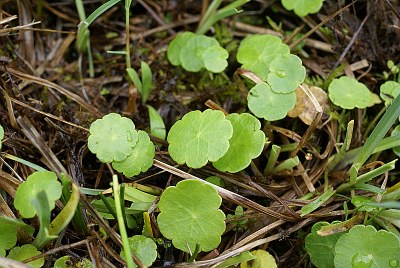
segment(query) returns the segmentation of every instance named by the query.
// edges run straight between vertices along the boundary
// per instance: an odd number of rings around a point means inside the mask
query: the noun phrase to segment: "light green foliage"
[[[382,230],[378,231],[372,226],[355,225],[348,233],[341,236],[337,242],[335,248],[335,256],[334,261],[335,267],[350,267],[350,265],[355,268],[372,267],[398,267],[400,262],[400,241],[398,237],[392,233]],[[396,265],[390,265],[392,264],[398,264]]]
[[[395,127],[391,134],[392,137],[396,136],[396,138],[397,136],[399,140],[400,138],[400,125],[399,125]],[[400,156],[400,147],[395,147],[394,149],[393,147],[393,151],[399,158]]]
[[[329,199],[335,194],[335,190],[332,189],[334,188],[330,188],[328,189],[318,197],[308,204],[302,207],[300,216],[302,217],[316,210],[317,209],[324,203]]]
[[[52,210],[55,206],[55,201],[61,197],[62,188],[61,183],[57,181],[57,177],[55,173],[49,171],[41,172],[37,171],[30,175],[25,182],[20,185],[17,189],[14,200],[14,204],[15,208],[19,211],[22,217],[26,218],[30,218],[34,217],[37,212],[30,199],[35,199],[40,191],[44,191],[47,197],[49,210]]]
[[[240,268],[277,268],[277,265],[275,260],[273,256],[268,252],[260,249],[261,250],[255,250],[251,252],[256,258],[256,259],[249,262],[247,262],[241,263]]]
[[[385,83],[381,85],[380,90],[380,97],[384,100],[386,108],[387,107],[392,103],[392,102],[400,93],[400,83],[393,81],[386,81]]]
[[[264,81],[266,81],[269,73],[269,67],[272,61],[277,57],[282,55],[286,55],[290,54],[290,50],[288,46],[282,43],[281,39],[275,36],[271,35],[249,35],[241,41],[237,54],[237,58],[238,62],[242,64],[242,68],[247,69],[255,73]]]
[[[152,72],[149,66],[146,62],[142,61],[141,62],[141,69],[142,77],[140,80],[138,73],[132,68],[127,68],[126,70],[128,74],[129,77],[136,87],[140,93],[141,97],[142,104],[145,104],[153,87],[152,78]]]
[[[216,176],[209,176],[211,177],[207,177],[206,180],[207,182],[211,183],[220,187],[225,187],[225,183],[224,182],[220,177]]]
[[[88,259],[87,258],[79,259],[75,259],[70,256],[64,256],[62,257],[57,259],[54,264],[54,268],[92,268],[94,267],[92,262]]]
[[[131,248],[131,252],[135,254],[142,262],[146,267],[150,267],[157,257],[157,246],[155,242],[150,238],[148,238],[142,235],[136,235],[128,239],[130,248]],[[122,249],[120,255],[124,260],[125,258],[125,253]],[[136,265],[133,267],[137,267]]]
[[[19,261],[23,261],[24,260],[40,254],[42,253],[36,249],[36,247],[30,244],[27,244],[20,247],[15,247],[11,249],[7,257],[8,258]],[[43,257],[39,259],[28,263],[28,265],[35,268],[39,268],[43,266],[44,264],[44,259]]]
[[[6,255],[6,251],[4,249],[0,248],[0,255],[1,257],[5,257]]]
[[[232,136],[233,132],[232,126],[229,120],[225,119],[225,115],[220,111],[216,111],[208,109],[204,112],[194,111],[188,113],[180,120],[175,123],[169,131],[167,139],[169,143],[168,151],[170,155],[177,163],[182,164],[186,163],[186,165],[192,168],[199,168],[205,166],[208,161],[214,162],[221,158],[228,150],[229,146],[229,140]]]
[[[320,221],[314,224],[311,230],[311,233],[306,236],[305,243],[305,248],[310,257],[311,262],[318,268],[330,268],[334,267],[334,261],[335,247],[337,240],[345,233],[340,233],[334,234],[327,236],[321,236],[316,232],[323,226],[331,225],[327,222]]]
[[[224,213],[219,209],[222,200],[215,189],[211,186],[196,180],[187,180],[179,182],[175,187],[168,187],[162,194],[158,205],[161,212],[158,217],[157,220],[160,231],[166,238],[172,240],[173,245],[177,248],[185,252],[189,252],[189,248],[193,252],[196,246],[196,243],[200,244],[200,251],[209,251],[217,247],[221,240],[221,236],[225,230]]]
[[[16,245],[17,239],[17,227],[13,225],[3,224],[1,225],[0,226],[0,249],[8,250],[9,249]]]
[[[233,129],[233,137],[229,140],[230,146],[226,154],[220,159],[213,163],[214,167],[221,171],[227,171],[233,173],[243,170],[250,164],[251,160],[259,156],[264,148],[265,136],[264,132],[260,130],[261,124],[259,120],[253,116],[247,113],[238,114],[234,113],[227,116],[226,118],[232,123]]]
[[[247,98],[248,102],[248,106],[251,112],[259,118],[263,118],[269,121],[273,121],[278,120],[284,118],[291,109],[295,106],[296,98],[296,94],[294,93],[284,94],[274,93],[271,88],[268,84],[263,82],[255,85],[250,91]]]
[[[169,43],[167,53],[167,57],[171,64],[175,66],[177,66],[181,65],[180,56],[181,51],[188,41],[195,36],[197,35],[191,32],[182,32],[178,34],[177,34],[175,38]]]
[[[311,14],[317,13],[321,8],[324,0],[282,0],[282,4],[286,10],[294,10],[294,13],[298,16],[302,17]]]
[[[106,114],[102,119],[98,119],[91,124],[90,129],[90,135],[88,139],[88,147],[91,152],[94,153],[101,162],[108,163],[115,161],[123,161],[130,155],[138,140],[138,135],[132,120],[114,113]]]
[[[269,67],[270,72],[267,77],[267,82],[275,93],[290,93],[294,92],[299,85],[304,81],[306,74],[306,70],[302,63],[301,59],[295,55],[289,54],[285,54],[277,57],[272,61]]]
[[[218,46],[212,46],[208,48],[203,52],[202,57],[203,62],[206,69],[214,73],[218,73],[223,71],[228,65],[227,59],[229,56],[228,52],[223,48],[221,46],[217,45]]]
[[[227,259],[215,267],[218,268],[224,268],[235,267],[239,264],[241,263],[250,261],[255,259],[257,257],[253,255],[248,251],[245,251],[238,255]]]
[[[345,76],[343,76],[338,79],[334,79],[330,84],[328,89],[329,93],[329,97],[332,102],[336,105],[344,109],[364,108],[372,106],[375,104],[380,102],[379,97],[369,91],[369,89],[363,84],[357,81],[356,79]]]
[[[166,136],[166,130],[164,122],[162,118],[157,111],[152,106],[148,105],[147,106],[149,115],[150,123],[150,131],[151,135],[160,139],[165,140]]]
[[[171,43],[168,45],[167,56],[172,65],[178,66],[181,65],[186,70],[192,72],[197,72],[204,68],[211,72],[218,73],[223,71],[228,66],[227,59],[229,55],[225,49],[221,47],[217,40],[214,38],[189,32],[185,32],[177,35]]]
[[[131,177],[139,174],[139,173],[147,171],[152,165],[155,152],[154,144],[151,142],[149,137],[147,133],[143,131],[138,131],[138,140],[130,155],[124,160],[120,162],[114,161],[112,164],[113,168],[122,173],[127,177]]]
[[[2,146],[2,141],[4,137],[4,130],[2,126],[0,124],[0,150]]]

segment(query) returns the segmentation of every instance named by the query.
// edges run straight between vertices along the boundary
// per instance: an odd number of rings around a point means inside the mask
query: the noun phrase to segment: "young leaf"
[[[142,88],[141,92],[142,104],[145,104],[148,98],[153,87],[152,76],[152,72],[149,65],[146,62],[142,61],[141,62],[142,82]]]
[[[120,162],[116,161],[112,162],[112,166],[119,172],[123,173],[127,177],[131,177],[139,174],[139,173],[147,171],[151,167],[153,163],[153,159],[155,154],[155,148],[148,135],[145,131],[138,131],[138,140],[135,147],[132,150],[131,154],[124,160]]]
[[[264,81],[266,81],[269,73],[269,67],[272,61],[277,57],[281,55],[287,55],[291,52],[288,46],[282,43],[281,39],[275,36],[269,35],[250,35],[243,39],[238,49],[237,56],[238,62],[242,64],[242,68],[247,69],[255,73]]]
[[[146,236],[140,235],[136,235],[128,239],[130,248],[131,248],[131,252],[135,254],[142,262],[146,267],[150,267],[157,257],[157,246],[153,239],[145,237]],[[125,254],[123,250],[122,250],[120,254],[120,255],[124,260],[125,258]],[[136,265],[133,267],[137,267]]]
[[[41,254],[41,252],[37,250],[34,246],[30,244],[27,244],[20,247],[15,247],[11,249],[7,257],[8,258],[19,261],[23,261],[24,260],[40,254]],[[39,259],[28,263],[26,263],[30,266],[35,268],[39,268],[43,266],[44,264],[44,259],[43,257]]]
[[[251,160],[259,156],[264,148],[265,136],[264,132],[260,130],[261,124],[259,120],[253,116],[247,113],[239,114],[234,113],[227,116],[226,118],[232,123],[233,129],[233,137],[229,140],[230,146],[226,154],[217,161],[213,163],[214,167],[221,171],[227,171],[233,173],[240,171],[247,167],[251,162]]]
[[[158,215],[157,220],[160,231],[167,239],[171,239],[174,246],[179,249],[185,252],[189,252],[189,248],[193,252],[198,242],[201,251],[209,251],[217,247],[221,240],[221,236],[225,230],[224,213],[219,209],[222,200],[215,189],[211,186],[196,180],[186,180],[180,182],[174,187],[168,187],[162,194],[158,205],[161,213]]]
[[[294,10],[294,12],[297,16],[302,17],[303,17],[309,14],[313,14],[318,12],[321,8],[324,0],[282,0],[282,4],[285,9],[290,10]]]
[[[8,250],[15,246],[15,245],[17,241],[17,226],[6,224],[1,224],[0,227],[0,249]]]
[[[204,51],[202,55],[202,59],[204,63],[204,67],[209,71],[215,73],[223,72],[228,65],[227,58],[229,57],[229,53],[223,48],[218,44],[219,45],[209,47]]]
[[[256,259],[249,262],[245,262],[241,263],[240,268],[276,268],[278,267],[274,258],[270,253],[264,250],[253,250],[255,251],[251,251],[252,255],[256,257]]]
[[[91,124],[90,129],[90,135],[88,139],[88,147],[91,152],[94,153],[101,162],[108,163],[115,161],[123,161],[130,155],[138,140],[138,134],[132,121],[132,120],[114,113],[109,113],[111,114],[105,115],[102,119],[98,119]]]
[[[216,111],[208,109],[204,112],[194,111],[188,113],[180,120],[175,123],[169,131],[167,139],[169,143],[168,151],[170,155],[177,163],[182,164],[186,163],[190,168],[199,168],[205,166],[208,161],[215,162],[225,154],[229,147],[229,139],[232,137],[233,131],[232,125],[229,120],[225,119],[225,115],[220,111]]]
[[[92,262],[89,259],[85,258],[80,259],[76,260],[76,259],[70,256],[64,256],[57,259],[54,264],[54,268],[70,268],[74,267],[85,268],[92,268],[94,267]]]
[[[166,136],[166,130],[164,122],[162,118],[157,111],[152,107],[153,106],[147,105],[150,121],[150,134],[160,139],[165,140]]]
[[[197,35],[191,32],[182,32],[184,33],[180,33],[169,43],[168,47],[167,54],[168,59],[172,65],[177,66],[181,65],[180,56],[181,51],[184,46],[188,43],[189,39]]]
[[[331,188],[330,188],[327,190],[317,198],[310,203],[306,205],[301,208],[301,214],[300,216],[302,217],[312,212],[317,209],[324,203],[329,199],[335,194],[335,190],[334,190]]]
[[[141,92],[143,91],[143,86],[139,76],[137,72],[132,68],[127,68],[126,70],[128,74],[128,76],[140,93]]]
[[[335,246],[337,241],[344,233],[340,233],[334,234],[327,236],[322,236],[318,235],[317,231],[323,226],[329,225],[329,222],[318,222],[313,225],[312,229],[310,234],[308,234],[305,240],[305,248],[310,257],[311,262],[318,268],[329,268],[334,267]]]
[[[372,106],[375,104],[380,102],[379,97],[369,91],[369,89],[363,84],[352,78],[345,76],[343,76],[338,79],[334,79],[330,84],[328,88],[330,100],[336,105],[344,109],[364,108]]]
[[[285,117],[288,112],[294,107],[296,100],[296,93],[282,94],[273,92],[271,88],[268,84],[263,82],[255,85],[250,91],[247,98],[248,102],[248,106],[251,112],[259,118],[263,118],[269,121],[273,121],[281,119]]]
[[[47,197],[48,201],[48,206],[51,211],[55,206],[55,201],[61,197],[62,188],[61,183],[57,181],[57,177],[55,173],[49,171],[41,172],[37,171],[30,175],[25,182],[22,183],[17,189],[14,200],[14,204],[15,208],[19,211],[22,217],[27,218],[31,218],[35,216],[36,212],[34,207],[31,202],[31,198],[37,196],[39,192],[44,191]]]
[[[393,81],[386,81],[385,83],[381,85],[380,90],[380,97],[384,100],[385,104],[385,105],[387,108],[400,93],[400,83]]]
[[[204,52],[209,48],[214,46],[219,48],[219,44],[216,39],[202,35],[195,35],[189,39],[186,45],[182,49],[180,55],[180,61],[184,69],[191,72],[197,72],[201,70],[201,69],[205,67],[203,56]]]
[[[286,94],[294,92],[299,85],[304,81],[306,75],[306,71],[304,67],[300,58],[294,55],[290,54],[285,54],[277,57],[272,61],[269,67],[270,72],[267,77],[267,82],[271,87],[272,91],[276,93],[284,93]]]
[[[377,231],[373,226],[356,225],[346,234],[340,237],[335,246],[335,256],[334,261],[335,267],[349,267],[350,265],[353,267],[398,267],[400,260],[400,241],[398,237],[392,233],[382,230]]]
[[[227,259],[215,267],[218,268],[224,268],[235,267],[239,264],[244,262],[248,262],[252,260],[256,259],[256,256],[252,255],[249,251],[245,251],[238,255]]]

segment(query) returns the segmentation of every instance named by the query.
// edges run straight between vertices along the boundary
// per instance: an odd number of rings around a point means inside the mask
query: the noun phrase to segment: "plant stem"
[[[131,249],[129,243],[122,213],[120,196],[119,187],[117,176],[118,175],[113,175],[113,193],[115,202],[117,218],[120,233],[126,260],[128,268],[132,268],[136,266],[135,265],[133,261]]]

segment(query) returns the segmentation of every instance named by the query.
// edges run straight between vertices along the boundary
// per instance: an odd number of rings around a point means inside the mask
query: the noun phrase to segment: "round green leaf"
[[[138,140],[138,135],[132,120],[114,113],[110,113],[92,123],[90,127],[90,135],[88,139],[88,147],[91,152],[95,154],[100,161],[104,163],[109,163],[115,161],[123,161],[130,155]]]
[[[130,248],[132,252],[133,253],[139,258],[146,267],[150,267],[157,257],[157,246],[155,242],[150,238],[148,238],[142,235],[136,235],[128,239]],[[123,249],[120,254],[120,255],[125,261],[125,253]],[[133,267],[137,267],[136,265]]]
[[[318,268],[329,268],[334,267],[335,246],[337,241],[344,233],[339,233],[327,236],[321,236],[316,232],[323,226],[329,225],[329,222],[318,222],[313,225],[312,229],[310,234],[308,234],[305,240],[305,248],[310,257],[311,262]]]
[[[30,244],[26,244],[21,247],[15,247],[11,249],[7,257],[8,258],[19,261],[23,261],[24,260],[35,256],[41,254],[41,252],[36,249],[36,247]],[[26,263],[30,266],[35,268],[39,268],[43,266],[44,264],[44,259],[43,257],[33,261]]]
[[[381,85],[380,90],[380,97],[384,100],[386,108],[387,107],[392,103],[392,102],[400,93],[400,83],[393,81],[386,81],[385,83]]]
[[[397,126],[396,126],[394,130],[391,133],[392,138],[394,136],[398,137],[399,140],[400,138],[400,125],[399,125]],[[399,158],[400,156],[400,147],[395,147],[394,149],[393,147],[393,151]]]
[[[332,102],[336,105],[340,107],[345,109],[364,108],[372,106],[376,103],[380,103],[376,99],[375,94],[372,94],[366,86],[355,79],[345,76],[343,76],[338,79],[334,79],[330,84],[328,89],[329,93],[329,97]]]
[[[228,65],[227,59],[229,56],[229,54],[225,49],[218,45],[219,46],[212,46],[208,48],[203,52],[202,57],[204,64],[205,68],[209,71],[211,72],[218,73],[224,71],[225,69]]]
[[[394,234],[385,230],[380,230],[378,231],[372,226],[357,225],[350,229],[348,233],[341,236],[337,242],[335,248],[335,256],[334,261],[335,267],[353,267],[358,268],[369,267],[373,268],[382,267],[398,267],[400,260],[400,239]],[[397,263],[396,266],[389,265]]]
[[[299,85],[304,81],[306,74],[306,70],[302,63],[301,59],[295,55],[289,54],[285,54],[277,57],[272,61],[269,67],[270,72],[267,78],[267,82],[271,87],[272,91],[276,93],[290,93],[294,92]]]
[[[168,46],[167,55],[168,59],[172,65],[177,66],[181,65],[180,56],[181,51],[184,46],[186,46],[186,45],[189,40],[190,39],[195,36],[195,34],[191,32],[184,32],[176,35],[176,37],[170,42]]]
[[[284,118],[289,111],[292,110],[295,105],[296,100],[296,96],[295,92],[287,94],[282,94],[273,92],[270,86],[266,83],[258,83],[251,89],[249,93],[247,98],[248,102],[248,106],[251,112],[259,118],[263,118],[269,121],[273,121],[278,120]]]
[[[283,5],[285,9],[290,10],[294,10],[294,11],[296,15],[302,17],[311,14],[317,13],[321,8],[324,0],[282,0],[282,5]]]
[[[197,72],[201,70],[201,69],[205,67],[203,59],[203,55],[204,51],[210,47],[220,46],[217,40],[213,38],[202,35],[195,35],[189,39],[187,43],[181,50],[180,57],[180,61],[184,69],[191,72]]]
[[[234,113],[227,116],[226,118],[232,123],[233,129],[233,137],[229,140],[230,146],[226,154],[220,159],[213,163],[214,167],[221,171],[227,171],[233,173],[238,172],[246,168],[251,162],[251,160],[259,156],[264,148],[265,136],[264,132],[260,130],[261,124],[259,120],[253,116],[247,113],[239,114]]]
[[[78,259],[76,259],[70,256],[64,256],[60,258],[59,258],[55,261],[54,266],[53,268],[92,268],[94,267],[92,262],[86,258]]]
[[[215,111],[209,109],[203,112],[197,111],[189,112],[180,120],[175,123],[169,131],[167,139],[169,143],[168,151],[170,155],[177,163],[182,164],[186,163],[188,167],[197,168],[205,166],[208,161],[215,162],[225,154],[229,147],[229,140],[232,136],[233,130],[232,126],[229,120],[225,119],[225,115],[220,111]]]
[[[187,180],[179,182],[175,187],[168,187],[162,194],[158,205],[161,213],[158,216],[157,220],[160,231],[166,238],[172,240],[173,246],[185,252],[189,252],[189,248],[193,252],[198,242],[201,251],[209,251],[217,247],[221,240],[221,236],[225,230],[224,213],[219,209],[222,200],[215,189],[211,186],[196,180]]]
[[[37,171],[30,175],[25,182],[24,182],[17,188],[14,200],[14,204],[15,208],[19,211],[22,217],[27,218],[31,218],[35,216],[36,212],[35,208],[32,204],[30,200],[36,197],[39,192],[44,191],[47,196],[48,201],[50,210],[52,210],[55,206],[55,201],[61,197],[62,188],[61,184],[57,179],[57,177],[55,173],[49,171],[41,172]]]
[[[240,268],[276,268],[278,267],[274,258],[270,253],[264,250],[255,250],[250,253],[255,256],[256,256],[256,259],[250,261],[241,263]]]
[[[266,81],[268,76],[269,71],[269,67],[272,61],[277,57],[281,55],[286,55],[290,54],[290,50],[288,46],[282,43],[281,39],[275,36],[271,35],[250,35],[243,39],[238,49],[237,56],[238,62],[242,64],[242,68],[247,69],[255,73],[264,81]]]
[[[127,177],[131,177],[139,174],[139,173],[147,171],[153,164],[153,161],[155,153],[155,149],[154,145],[151,141],[147,133],[143,131],[138,131],[138,140],[135,147],[133,148],[131,153],[124,161],[120,162],[114,161],[112,164],[113,168],[122,173]]]

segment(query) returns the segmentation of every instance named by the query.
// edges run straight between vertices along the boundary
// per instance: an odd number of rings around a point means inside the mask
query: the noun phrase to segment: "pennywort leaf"
[[[331,225],[327,222],[321,222],[323,221],[315,223],[311,229],[311,233],[306,236],[305,243],[305,248],[310,257],[311,262],[318,268],[329,268],[334,267],[335,246],[337,241],[344,233],[340,233],[334,234],[327,236],[320,236],[317,232],[322,226],[326,226]]]
[[[272,61],[277,57],[282,55],[286,55],[290,54],[290,50],[288,46],[282,43],[281,39],[275,36],[271,35],[249,35],[241,41],[237,54],[237,58],[238,62],[242,64],[242,68],[247,69],[255,73],[264,81],[266,81],[269,73],[269,68]]]
[[[342,235],[337,242],[335,248],[335,256],[334,261],[335,267],[349,267],[350,265],[353,267],[397,267],[400,262],[400,241],[398,237],[392,233],[382,230],[377,231],[373,226],[356,225],[346,234]]]
[[[275,268],[279,267],[277,266],[275,258],[268,252],[260,249],[261,250],[255,250],[250,253],[257,258],[254,260],[243,262],[241,263],[240,268]]]
[[[148,135],[145,131],[138,131],[138,140],[135,146],[129,156],[124,160],[120,162],[115,161],[111,164],[117,171],[123,173],[127,177],[131,177],[139,174],[139,173],[147,171],[151,167],[153,163],[153,159],[155,154],[155,148]]]
[[[35,256],[41,254],[41,252],[36,249],[36,247],[30,244],[27,244],[20,247],[15,247],[11,249],[7,257],[8,258],[19,261],[23,261],[24,260]],[[28,265],[35,268],[39,268],[43,266],[44,264],[44,259],[42,256],[42,258],[29,262]]]
[[[61,197],[62,188],[61,184],[57,179],[56,173],[48,171],[42,172],[37,171],[30,175],[25,182],[22,183],[17,189],[14,200],[14,204],[15,208],[19,211],[22,217],[27,218],[31,218],[35,216],[37,212],[35,208],[31,202],[31,198],[36,197],[38,193],[43,191],[47,195],[48,206],[51,211],[55,206],[55,201]]]
[[[217,247],[221,240],[221,236],[225,229],[225,215],[219,208],[221,204],[222,200],[215,189],[211,186],[196,180],[187,180],[179,182],[175,187],[168,187],[162,194],[158,205],[161,212],[157,218],[158,225],[161,233],[168,239],[172,239],[173,246],[185,252],[194,251],[198,242],[201,251],[209,251]]]
[[[393,81],[386,81],[385,83],[380,86],[380,97],[384,100],[385,104],[385,105],[387,108],[400,93],[400,83]]]
[[[128,238],[130,249],[131,247],[131,252],[135,254],[142,262],[146,267],[150,267],[157,257],[157,246],[155,242],[150,238],[148,238],[142,235],[135,235],[135,236]],[[124,260],[125,258],[125,253],[122,249],[120,255]],[[136,265],[133,267],[137,267]]]
[[[299,85],[304,81],[306,75],[306,71],[304,67],[300,58],[295,55],[289,54],[284,54],[277,57],[272,61],[269,67],[269,73],[267,77],[267,82],[271,87],[272,91],[276,93],[284,93],[286,94],[294,92]]]
[[[251,160],[259,156],[264,148],[265,136],[264,132],[260,130],[261,124],[259,120],[253,116],[247,113],[239,114],[234,113],[227,116],[226,118],[232,123],[233,129],[233,137],[229,140],[230,146],[226,154],[221,158],[212,164],[219,170],[234,173],[242,170],[250,164]]]
[[[371,92],[369,90],[365,85],[357,81],[356,79],[345,76],[343,76],[338,79],[334,79],[328,87],[329,95],[330,100],[336,105],[344,109],[364,108],[372,106],[375,104],[380,102],[379,97]]]
[[[309,14],[313,14],[318,12],[321,8],[324,0],[282,0],[282,4],[285,9],[289,10],[293,10],[296,15],[300,17],[303,17]]]
[[[132,121],[132,120],[114,113],[111,113],[104,116],[102,119],[98,119],[91,124],[90,129],[90,135],[88,139],[88,147],[91,152],[94,153],[101,162],[108,163],[115,161],[123,161],[130,155],[138,140],[138,134]]]
[[[181,65],[186,70],[192,72],[198,72],[204,68],[211,72],[218,73],[223,71],[228,66],[227,59],[229,55],[224,48],[223,49],[215,38],[189,32],[185,32],[177,35],[171,43],[168,45],[167,56],[172,65],[177,66]]]
[[[251,112],[258,117],[263,118],[270,121],[275,121],[284,118],[287,114],[295,105],[296,100],[296,96],[295,92],[287,94],[281,94],[273,92],[270,86],[266,83],[262,82],[257,84],[250,90],[247,98],[248,102],[248,106]]]
[[[180,120],[175,123],[169,131],[167,139],[169,143],[168,151],[170,155],[177,163],[182,164],[186,163],[187,166],[194,168],[199,168],[205,166],[208,161],[214,162],[221,158],[228,150],[229,146],[229,140],[232,136],[233,132],[233,128],[231,122],[225,118],[225,115],[220,111],[216,111],[208,109],[203,112],[197,111],[193,111],[188,113]]]

